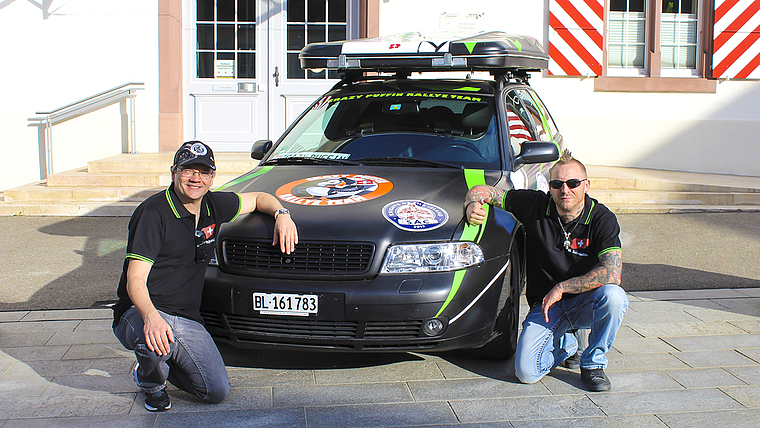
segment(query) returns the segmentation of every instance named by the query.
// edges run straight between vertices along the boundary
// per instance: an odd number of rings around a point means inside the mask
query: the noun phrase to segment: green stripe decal
[[[486,211],[486,220],[479,226],[472,225],[465,223],[464,229],[458,241],[469,241],[478,242],[482,237],[482,232],[485,228],[490,207],[487,203],[484,207]],[[455,272],[453,282],[449,293],[444,303],[435,316],[439,317],[456,295],[463,281],[466,270],[462,269]],[[466,182],[469,189],[477,185],[485,185],[485,177],[484,170],[465,169],[464,172]]]
[[[454,91],[463,91],[474,92],[478,92],[482,89],[475,87],[462,87],[454,89]]]
[[[266,166],[260,170],[251,174],[244,176],[240,177],[221,186],[213,191],[221,191],[228,188],[232,186],[248,180],[254,178],[267,172],[271,170],[274,166]]]

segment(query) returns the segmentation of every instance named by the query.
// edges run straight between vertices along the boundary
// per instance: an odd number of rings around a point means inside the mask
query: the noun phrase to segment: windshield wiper
[[[362,164],[360,162],[343,159],[334,159],[311,157],[286,157],[284,158],[270,159],[260,164],[263,165],[343,165],[358,166]]]
[[[416,158],[398,157],[375,157],[371,158],[364,158],[356,160],[365,166],[372,165],[418,166],[425,167],[439,167],[459,169],[464,168],[460,165],[454,165],[446,163]]]

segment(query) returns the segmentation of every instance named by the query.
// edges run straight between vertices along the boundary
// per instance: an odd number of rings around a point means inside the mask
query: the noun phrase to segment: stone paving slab
[[[735,411],[705,411],[689,413],[676,413],[657,415],[668,427],[675,428],[702,428],[711,426],[725,428],[744,428],[756,426],[760,416],[760,410],[739,410]]]
[[[232,388],[230,398],[217,405],[207,405],[171,385],[172,411],[154,415],[143,408],[144,395],[132,382],[133,353],[122,348],[111,332],[111,311],[107,309],[68,311],[0,312],[0,428],[25,426],[46,427],[78,426],[129,427],[203,426],[226,427],[426,427],[640,427],[753,426],[760,418],[760,322],[759,293],[754,289],[630,293],[631,306],[608,357],[613,391],[593,394],[584,389],[577,370],[558,368],[536,384],[519,384],[511,362],[476,360],[463,353],[418,354],[410,353],[367,355],[237,350],[221,345]]]

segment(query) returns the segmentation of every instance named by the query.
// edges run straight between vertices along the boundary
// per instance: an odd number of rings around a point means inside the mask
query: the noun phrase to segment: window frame
[[[594,78],[594,92],[675,92],[716,93],[717,81],[711,78],[712,20],[713,20],[714,0],[697,0],[697,36],[696,69],[690,69],[688,78],[682,71],[662,70],[661,33],[663,0],[647,0],[646,7],[645,52],[643,76],[623,75],[608,67],[609,0],[607,0],[605,7],[604,46],[603,50],[602,75]]]

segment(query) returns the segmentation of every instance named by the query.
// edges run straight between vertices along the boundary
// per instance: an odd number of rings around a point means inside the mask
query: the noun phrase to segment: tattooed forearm
[[[467,194],[465,204],[476,201],[480,202],[490,198],[489,204],[497,207],[502,208],[503,196],[505,192],[504,190],[490,186],[483,185],[473,186]]]
[[[587,274],[564,281],[557,285],[564,293],[576,294],[595,289],[606,284],[611,284],[620,285],[622,272],[622,252],[619,250],[613,250],[601,256],[598,264],[590,271]]]

